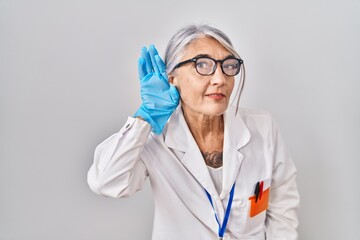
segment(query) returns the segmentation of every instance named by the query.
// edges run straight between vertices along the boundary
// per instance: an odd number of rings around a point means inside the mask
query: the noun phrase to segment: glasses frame
[[[198,74],[202,75],[203,76],[209,76],[214,74],[217,68],[217,63],[221,63],[221,69],[224,75],[225,74],[227,76],[236,76],[240,71],[242,63],[243,65],[243,61],[242,59],[231,56],[226,58],[222,60],[217,60],[210,57],[204,56],[199,56],[201,57],[197,57],[183,61],[177,64],[174,68],[175,69],[176,69],[188,63],[192,63],[191,62],[195,63],[195,68]],[[196,66],[196,63],[198,59],[205,59],[203,58],[213,60],[211,61],[215,62],[214,66],[212,70],[209,74],[203,74],[199,72]],[[226,60],[230,60],[228,59],[233,59],[238,60],[239,64],[239,68],[235,75],[230,75],[226,74],[223,68],[223,64]]]

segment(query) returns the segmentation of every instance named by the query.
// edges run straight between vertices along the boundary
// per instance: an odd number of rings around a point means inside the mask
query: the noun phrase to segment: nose
[[[217,64],[217,67],[213,75],[212,74],[211,82],[210,80],[211,85],[223,85],[225,83],[226,79],[227,76],[223,73],[221,66],[221,64],[219,61]]]

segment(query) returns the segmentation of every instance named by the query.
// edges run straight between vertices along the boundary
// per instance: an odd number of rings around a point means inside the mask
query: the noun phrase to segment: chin
[[[206,106],[203,110],[203,114],[211,116],[218,116],[224,114],[225,110],[226,111],[228,107],[227,103],[226,105],[220,104],[222,105],[217,104],[213,104],[210,106]]]

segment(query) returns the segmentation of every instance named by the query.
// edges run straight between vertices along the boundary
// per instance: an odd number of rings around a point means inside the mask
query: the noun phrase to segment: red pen
[[[259,198],[261,201],[263,191],[263,187],[264,183],[263,181],[260,182],[259,191]]]

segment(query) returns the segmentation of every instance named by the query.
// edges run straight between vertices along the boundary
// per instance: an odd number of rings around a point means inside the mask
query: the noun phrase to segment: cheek
[[[236,82],[234,77],[230,77],[226,79],[226,83],[224,84],[223,88],[227,93],[230,96],[232,93],[234,89],[235,85]]]
[[[197,80],[187,79],[180,79],[182,80],[178,82],[178,88],[181,98],[184,102],[190,103],[195,101],[199,101],[202,97],[205,92],[206,88],[206,84],[205,86],[201,81]]]

